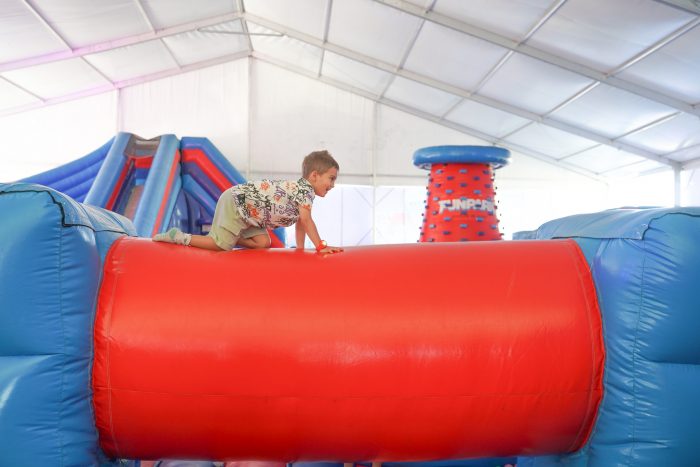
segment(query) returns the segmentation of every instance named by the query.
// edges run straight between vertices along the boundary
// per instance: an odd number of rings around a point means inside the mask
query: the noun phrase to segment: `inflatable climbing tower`
[[[494,170],[506,165],[510,153],[507,149],[490,146],[435,146],[419,149],[414,154],[414,164],[419,167],[430,170],[427,189],[426,209],[420,235],[419,242],[440,242],[500,240],[502,235],[499,231],[496,210],[494,179]]]

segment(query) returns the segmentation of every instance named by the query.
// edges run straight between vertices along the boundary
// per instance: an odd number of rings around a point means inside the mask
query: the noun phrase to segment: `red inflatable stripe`
[[[141,157],[130,156],[125,156],[124,164],[110,196],[105,206],[106,209],[113,210],[118,196],[122,189],[123,184],[129,172],[132,168],[141,169],[146,169],[150,168],[152,164],[153,156]]]
[[[180,151],[178,150],[173,158],[169,172],[167,182],[158,212],[156,217],[151,235],[157,234],[160,230],[166,206],[169,198],[172,194],[172,186],[174,182],[176,173],[180,163]]]
[[[183,163],[194,162],[208,178],[212,180],[219,190],[224,191],[229,188],[234,184],[229,181],[204,153],[201,149],[194,149],[191,148],[182,150]]]

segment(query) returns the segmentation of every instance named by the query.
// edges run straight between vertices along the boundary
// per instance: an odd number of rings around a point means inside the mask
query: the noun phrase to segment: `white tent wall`
[[[387,185],[402,184],[426,184],[428,171],[415,167],[412,162],[413,154],[417,149],[428,146],[451,145],[488,145],[488,143],[463,133],[442,126],[396,109],[380,104],[377,116],[377,174],[379,183]]]
[[[595,212],[612,206],[607,202],[609,186],[591,178],[579,175],[571,171],[563,170],[548,163],[517,153],[511,153],[511,163],[496,172],[497,201],[499,209],[500,229],[505,238],[511,238],[514,232],[535,229],[545,222],[557,218],[579,213]]]
[[[39,108],[29,111],[0,117],[0,140],[2,144],[0,155],[0,182],[7,182],[34,175],[69,162],[90,153],[107,142],[116,133],[117,97],[115,91],[58,104]]]
[[[489,145],[485,141],[410,114],[258,60],[253,60],[251,74],[251,151],[254,176],[298,176],[301,157],[312,150],[326,148],[337,158],[341,166],[339,182],[343,184],[363,184],[371,187],[352,186],[332,193],[316,205],[319,227],[328,240],[344,245],[417,241],[428,172],[415,167],[412,162],[413,151],[421,147],[439,145]],[[504,235],[509,239],[514,231],[537,228],[544,221],[574,213],[595,211],[606,207],[607,184],[515,152],[510,165],[497,172],[498,197]]]
[[[422,146],[455,144],[488,145],[488,142],[361,96],[255,58],[246,58],[94,96],[0,118],[0,134],[5,144],[0,180],[7,181],[41,172],[87,154],[104,143],[119,129],[149,138],[166,133],[208,137],[246,177],[298,177],[302,157],[310,151],[327,147],[341,163],[341,187],[316,204],[315,215],[320,228],[329,242],[344,245],[416,241],[428,173],[412,166],[412,153]],[[496,172],[501,229],[507,239],[516,231],[532,229],[551,218],[623,205],[669,205],[673,203],[673,173],[669,171],[608,184],[514,151],[509,165]],[[698,204],[698,195],[692,175],[684,173],[684,204]]]
[[[695,168],[681,172],[681,179],[682,205],[687,206],[696,206],[700,205],[700,169]]]
[[[371,183],[374,103],[366,99],[258,60],[253,60],[251,66],[251,113],[250,130],[252,175],[256,177],[275,175],[299,177],[302,158],[313,150],[328,149],[341,165],[341,183]]]
[[[509,164],[495,173],[501,232],[509,239],[515,231],[533,229],[549,219],[577,213],[603,209],[608,188],[606,184],[513,151]],[[427,171],[416,168],[412,163],[413,152],[418,148],[437,145],[489,145],[488,142],[386,106],[380,106],[378,126],[377,163],[378,172],[377,180],[380,185],[408,184],[425,186],[427,181]],[[415,237],[417,240],[418,232],[416,225]]]
[[[634,206],[664,206],[669,207],[674,205],[674,180],[673,171],[669,170],[668,171],[658,172],[631,178],[625,178],[610,184],[610,190],[606,201],[607,207]]]
[[[249,59],[241,59],[235,61],[129,87],[122,90],[120,98],[120,129],[147,138],[170,133],[179,136],[196,136],[207,137],[245,176],[248,165],[248,110],[249,106],[248,89],[248,79]]]

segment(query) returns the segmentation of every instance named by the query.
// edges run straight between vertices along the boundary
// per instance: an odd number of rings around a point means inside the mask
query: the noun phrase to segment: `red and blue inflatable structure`
[[[175,226],[188,233],[205,234],[212,220],[217,200],[221,193],[232,185],[244,183],[245,179],[220,151],[206,138],[196,137],[184,137],[180,140],[174,135],[168,133],[148,140],[130,133],[120,132],[104,145],[86,156],[46,172],[21,180],[22,182],[39,184],[52,188],[88,205],[100,207],[123,215],[133,221],[139,236],[149,237]],[[270,235],[273,247],[284,247],[284,229],[275,229]]]
[[[436,243],[359,247],[329,257],[290,249],[242,250],[218,253],[153,242],[139,236],[135,223],[117,213],[81,202],[38,183],[0,184],[0,378],[0,465],[76,466],[113,465],[116,458],[149,459],[172,458],[282,461],[380,461],[403,467],[408,463],[483,457],[518,456],[518,466],[694,465],[700,440],[698,315],[700,267],[700,208],[620,209],[554,220],[514,241]],[[295,278],[314,278],[308,295],[298,291],[309,283]]]

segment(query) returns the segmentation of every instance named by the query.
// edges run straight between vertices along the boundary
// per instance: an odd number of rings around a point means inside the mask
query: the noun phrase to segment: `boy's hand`
[[[332,254],[342,252],[344,251],[343,248],[330,246],[326,246],[326,247],[318,251],[318,253],[323,254]]]

